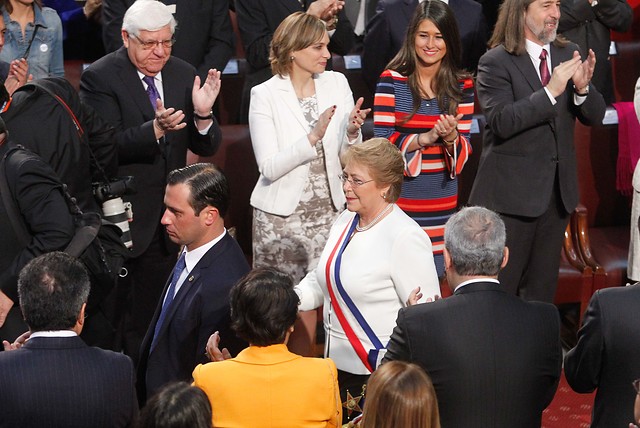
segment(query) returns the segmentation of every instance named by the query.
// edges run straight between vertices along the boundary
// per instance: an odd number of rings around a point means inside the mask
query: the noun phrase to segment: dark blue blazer
[[[44,427],[77,428],[96,427],[112,428],[132,426],[138,410],[135,391],[135,374],[132,361],[126,355],[88,346],[78,336],[65,338],[32,338],[19,350],[0,353],[0,427]]]
[[[381,73],[385,70],[388,63],[399,51],[403,43],[410,20],[418,4],[418,0],[379,0],[376,14],[368,23],[364,40],[364,50],[362,56],[362,72],[365,82],[373,93]],[[471,72],[475,71],[480,57],[486,50],[488,32],[480,3],[472,0],[449,0],[449,6],[456,19],[460,35],[462,51],[462,60],[461,67]]]
[[[173,381],[190,381],[195,365],[209,361],[205,354],[206,341],[213,332],[219,331],[222,339],[221,345],[228,348],[233,355],[248,345],[231,332],[230,321],[229,290],[250,268],[242,251],[236,241],[228,233],[204,255],[181,286],[171,305],[153,349],[150,348],[155,328],[169,283],[165,287],[153,318],[141,346],[137,385],[141,403],[145,401],[164,385]]]
[[[557,310],[553,305],[539,302],[528,302],[506,293],[499,284],[491,282],[475,282],[458,289],[453,296],[430,303],[421,304],[401,309],[383,361],[400,360],[412,362],[421,366],[431,378],[437,395],[442,428],[476,427],[491,428],[511,427],[526,428],[540,428],[542,412],[551,401],[556,391],[561,369],[562,357],[559,333],[560,324]]]

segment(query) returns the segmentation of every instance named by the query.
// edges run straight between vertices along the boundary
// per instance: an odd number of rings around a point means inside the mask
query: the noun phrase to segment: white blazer
[[[284,216],[292,215],[298,205],[308,176],[310,161],[317,157],[316,149],[309,142],[307,135],[311,130],[305,118],[290,80],[288,76],[283,77],[276,75],[267,81],[254,87],[251,92],[249,115],[249,122],[252,144],[260,175],[249,201],[253,207],[272,214]],[[354,103],[352,92],[344,75],[338,72],[327,71],[314,76],[319,113],[336,104],[336,111],[322,140],[325,153],[326,166],[332,202],[336,209],[341,210],[346,202],[341,183],[338,177],[342,170],[339,155],[348,145],[362,141],[361,132],[356,140],[349,142],[346,130]]]

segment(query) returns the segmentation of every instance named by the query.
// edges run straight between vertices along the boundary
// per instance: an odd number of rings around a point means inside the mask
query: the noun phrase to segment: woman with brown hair
[[[469,134],[474,103],[473,82],[470,76],[459,68],[461,53],[460,38],[455,17],[447,5],[439,0],[426,0],[418,5],[408,27],[404,43],[400,51],[383,72],[378,83],[374,103],[374,136],[387,138],[400,149],[405,160],[404,180],[398,206],[417,222],[429,236],[433,244],[435,261],[439,276],[444,276],[443,246],[444,226],[447,220],[457,209],[458,184],[457,179],[471,151]]]
[[[277,267],[285,271],[297,282],[310,270],[314,268],[326,241],[326,237],[333,222],[344,208],[345,198],[339,178],[341,171],[339,156],[349,146],[363,141],[360,129],[370,109],[360,109],[362,98],[354,105],[353,95],[344,74],[325,70],[330,56],[328,48],[329,39],[325,22],[307,13],[296,12],[284,19],[273,35],[270,58],[273,77],[252,89],[249,113],[249,123],[253,148],[260,176],[249,200],[254,209],[253,228],[253,267]],[[301,324],[297,324],[296,334],[292,338],[292,349],[305,355],[311,355],[310,340],[296,341],[304,331]],[[301,315],[309,321],[308,334],[313,337],[315,331],[315,313]]]
[[[391,428],[400,427],[423,428],[440,428],[438,405],[434,388],[431,381],[422,368],[414,364],[400,361],[392,361],[381,366],[371,375],[366,392],[366,402],[362,419],[356,426],[363,428]]]

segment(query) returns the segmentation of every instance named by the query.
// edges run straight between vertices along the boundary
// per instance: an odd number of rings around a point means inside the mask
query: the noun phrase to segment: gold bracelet
[[[453,139],[449,141],[443,138],[442,139],[444,143],[450,146],[455,144],[457,141],[459,137],[459,134],[456,130],[456,135]]]

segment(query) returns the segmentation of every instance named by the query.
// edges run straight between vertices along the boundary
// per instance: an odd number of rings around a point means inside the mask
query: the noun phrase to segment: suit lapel
[[[276,77],[274,81],[276,86],[276,89],[284,102],[287,108],[302,128],[307,132],[309,131],[309,126],[301,110],[299,101],[294,90],[289,77]]]
[[[542,89],[542,84],[529,55],[526,51],[521,55],[510,55],[510,57],[517,68],[522,74],[525,78],[534,92]]]
[[[207,269],[225,251],[228,242],[227,239],[233,239],[227,232],[224,237],[210,249],[205,254],[187,276],[178,291],[173,300],[159,332],[155,348],[161,337],[165,334],[168,327],[177,311],[181,306],[186,297],[195,292],[202,286],[201,281],[202,271]],[[162,304],[162,300],[158,306],[154,315],[154,321],[150,324],[154,327],[157,322]],[[170,282],[170,277],[166,284],[163,294],[163,300]],[[151,339],[153,336],[153,329],[148,329],[151,333]]]
[[[135,67],[128,58],[126,49],[123,47],[117,52],[117,56],[120,67],[118,74],[129,94],[131,94],[131,98],[137,105],[146,120],[151,120],[155,117],[155,112],[150,102],[149,98],[139,77]]]

